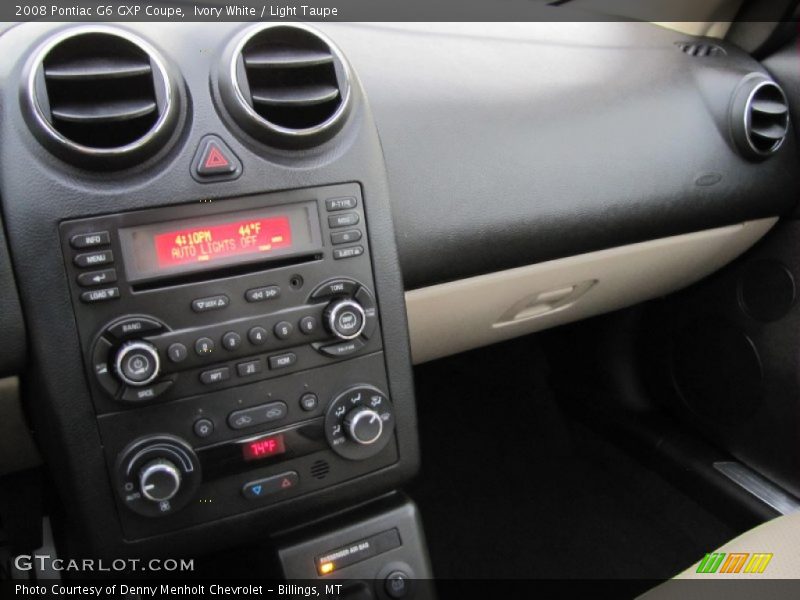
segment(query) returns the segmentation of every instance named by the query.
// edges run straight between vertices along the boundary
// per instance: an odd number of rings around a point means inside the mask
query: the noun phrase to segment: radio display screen
[[[321,248],[319,219],[315,202],[294,204],[206,216],[129,228],[119,229],[128,280],[133,282],[168,275],[174,275],[227,266],[311,253]]]

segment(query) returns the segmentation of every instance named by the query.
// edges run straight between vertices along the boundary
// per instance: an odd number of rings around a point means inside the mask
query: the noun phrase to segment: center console
[[[261,508],[330,487],[395,463],[398,459],[393,405],[388,385],[368,234],[368,220],[358,184],[344,184],[103,216],[62,222],[60,235],[85,364],[107,464],[125,536],[135,539]]]
[[[0,196],[29,333],[31,373],[25,376],[26,411],[47,465],[58,545],[64,557],[205,556],[255,543],[277,551],[279,535],[339,514],[357,521],[359,507],[398,491],[419,469],[418,441],[404,297],[382,148],[363,88],[343,54],[325,34],[301,24],[161,24],[90,25],[31,23],[0,35],[0,49],[20,59],[0,64],[0,93],[3,97]],[[404,533],[400,545],[380,560],[401,555],[417,577],[426,570],[406,556],[414,542]],[[403,526],[399,518],[379,532],[347,532],[354,541]]]

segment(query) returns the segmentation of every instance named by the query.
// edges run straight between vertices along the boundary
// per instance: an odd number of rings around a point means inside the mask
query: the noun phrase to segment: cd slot
[[[324,259],[322,253],[315,252],[303,255],[237,265],[224,266],[216,269],[184,274],[143,282],[139,282],[131,285],[132,291],[137,292],[147,291],[187,284],[206,282],[239,275],[310,263]]]

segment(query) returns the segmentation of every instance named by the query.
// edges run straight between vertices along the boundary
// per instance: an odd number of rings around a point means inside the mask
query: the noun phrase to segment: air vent
[[[687,55],[695,57],[705,57],[722,56],[726,54],[725,50],[721,47],[707,42],[677,42],[676,45]]]
[[[350,87],[348,68],[339,51],[321,34],[301,25],[274,25],[251,30],[241,39],[229,58],[229,67],[220,87],[230,111],[244,129],[269,144],[292,147],[307,147],[321,143],[336,133],[341,127],[349,105]]]
[[[330,465],[326,461],[322,460],[318,460],[311,465],[310,471],[313,477],[320,480],[326,477],[330,470]]]
[[[783,143],[789,131],[789,112],[787,100],[782,90],[776,83],[761,76],[746,78],[737,91],[732,106],[732,132],[737,145],[741,152],[749,158],[765,158],[775,153]]]
[[[175,95],[163,64],[152,48],[129,34],[109,28],[78,28],[50,42],[38,56],[30,73],[29,96],[37,126],[44,135],[49,147],[66,158],[83,166],[121,167],[130,165],[158,148],[173,120]]]

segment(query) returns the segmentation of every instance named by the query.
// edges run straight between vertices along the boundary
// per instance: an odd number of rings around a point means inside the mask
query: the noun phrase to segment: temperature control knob
[[[379,454],[390,443],[394,429],[394,415],[392,403],[385,394],[373,386],[362,384],[351,388],[336,396],[327,408],[325,420],[325,436],[332,450],[341,456],[351,460],[363,460]]]
[[[181,473],[178,467],[170,461],[165,459],[156,459],[146,464],[139,472],[140,489],[143,496],[148,500],[155,502],[169,501],[177,494],[180,489],[181,481]]]
[[[200,464],[196,455],[190,445],[180,438],[172,435],[162,434],[138,439],[127,446],[118,456],[116,463],[116,488],[123,505],[140,515],[154,517],[169,515],[186,506],[193,498],[201,482]]]
[[[363,307],[356,301],[349,299],[341,299],[332,301],[325,311],[324,316],[325,325],[330,333],[342,340],[351,340],[357,338],[361,335],[365,328],[366,316]]]
[[[157,349],[152,344],[142,341],[130,341],[121,346],[117,352],[114,363],[116,374],[127,385],[139,387],[147,385],[156,379],[160,372],[160,361]]]
[[[344,423],[345,428],[350,438],[357,443],[365,446],[373,444],[379,440],[383,430],[383,422],[379,413],[374,410],[362,406],[352,410],[345,416]]]

